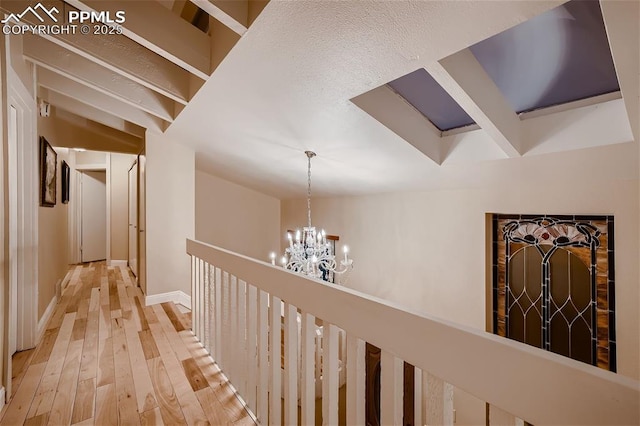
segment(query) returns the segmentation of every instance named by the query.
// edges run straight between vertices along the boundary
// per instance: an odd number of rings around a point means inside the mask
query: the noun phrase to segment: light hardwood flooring
[[[215,365],[192,334],[190,316],[181,312],[172,302],[145,307],[143,294],[135,284],[127,268],[106,266],[104,262],[72,266],[63,284],[65,288],[38,346],[34,349],[15,354],[13,358],[13,398],[0,414],[0,425],[108,425],[112,424],[159,425],[250,425],[254,424]]]

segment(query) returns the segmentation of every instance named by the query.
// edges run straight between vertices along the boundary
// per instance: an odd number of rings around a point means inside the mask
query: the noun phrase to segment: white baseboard
[[[6,388],[2,387],[0,389],[0,410],[1,412],[4,407],[5,403],[6,392],[5,394],[5,389]]]
[[[123,266],[124,267],[128,266],[128,261],[126,260],[111,260],[108,262],[108,266],[111,267]]]
[[[50,302],[41,318],[38,323],[37,328],[36,342],[40,342],[40,340],[45,330],[45,328],[57,304],[58,300],[57,294],[55,295]]]
[[[184,306],[191,309],[191,296],[187,294],[182,291],[173,291],[171,292],[164,293],[153,295],[149,295],[145,297],[145,303],[147,306],[157,304],[168,302],[173,302]]]

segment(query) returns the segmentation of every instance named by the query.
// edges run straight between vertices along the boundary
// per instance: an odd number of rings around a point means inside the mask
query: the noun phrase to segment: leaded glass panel
[[[615,371],[615,350],[613,244],[613,216],[557,216],[493,215],[493,277],[494,333],[610,370]]]

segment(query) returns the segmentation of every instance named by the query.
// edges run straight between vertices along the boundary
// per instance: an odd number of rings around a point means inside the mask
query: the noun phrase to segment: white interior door
[[[128,262],[131,270],[136,277],[138,277],[138,197],[138,166],[136,161],[129,171],[129,251]]]
[[[106,259],[107,236],[106,227],[107,220],[106,219],[107,212],[106,201],[106,171],[84,171],[81,177],[81,195],[82,199],[81,226],[81,244],[82,262],[88,262],[102,260]]]

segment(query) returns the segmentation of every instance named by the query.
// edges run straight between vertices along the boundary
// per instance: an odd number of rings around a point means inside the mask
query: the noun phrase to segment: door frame
[[[137,158],[138,164],[138,250],[138,284],[144,294],[147,295],[146,282],[146,237],[145,233],[146,223],[146,158],[144,148]]]
[[[11,397],[12,356],[14,351],[32,348],[36,345],[38,320],[38,254],[39,146],[37,142],[37,119],[35,99],[12,69],[8,66],[3,68],[7,75],[7,103],[2,121],[7,121],[7,137],[11,107],[15,107],[17,135],[16,141],[7,140],[7,156],[5,160],[8,195],[5,200],[8,204],[7,232],[8,250],[4,255],[10,266],[7,275],[8,281],[5,287],[5,304],[6,308],[4,333],[3,380],[6,401]],[[5,52],[9,51],[9,39],[5,37]]]
[[[129,168],[127,177],[128,187],[128,211],[127,222],[129,222],[129,216],[131,212],[131,183],[130,179],[132,170],[136,167],[135,175],[136,199],[135,201],[136,205],[136,211],[135,215],[136,227],[135,233],[136,239],[135,243],[136,249],[136,271],[134,275],[137,283],[140,274],[139,271],[139,250],[140,246],[139,223],[140,223],[139,216],[139,167],[138,158],[137,156]],[[130,236],[131,234],[128,225],[128,236],[127,240],[128,244],[128,251],[127,262],[129,269],[133,272],[129,261],[131,258],[129,251],[131,245]]]
[[[106,175],[106,234],[106,254],[107,265],[111,265],[111,208],[110,204],[111,184],[111,174],[110,169],[111,157],[110,153],[107,153],[106,160],[106,164],[90,164],[76,165],[72,173],[75,190],[71,192],[71,201],[75,206],[72,210],[72,225],[70,229],[72,244],[71,258],[70,262],[75,263],[82,263],[81,248],[82,238],[81,240],[82,220],[82,197],[80,189],[81,176],[84,171],[105,171]]]

